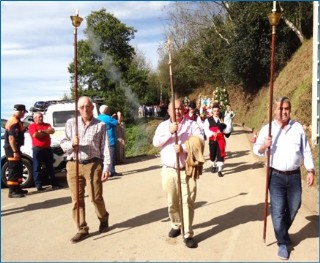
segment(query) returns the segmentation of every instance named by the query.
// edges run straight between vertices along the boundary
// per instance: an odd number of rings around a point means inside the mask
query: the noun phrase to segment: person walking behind
[[[233,119],[235,116],[235,114],[230,105],[227,105],[226,110],[224,114],[224,122],[229,128],[230,126],[230,133],[225,134],[226,138],[227,137],[228,139],[233,131]]]
[[[310,148],[305,132],[301,124],[291,119],[291,103],[288,97],[280,97],[275,100],[274,107],[274,113],[275,117],[272,122],[271,131],[271,137],[268,136],[269,125],[265,125],[261,130],[253,147],[253,150],[256,155],[261,156],[265,154],[268,147],[270,147],[270,162],[269,187],[271,210],[271,214],[275,235],[278,245],[278,257],[281,259],[288,259],[289,255],[288,246],[292,243],[288,232],[301,205],[301,197],[302,193],[301,180],[301,172],[300,167],[303,162],[307,172],[306,180],[309,187],[313,185],[315,172],[314,165]]]
[[[20,186],[23,180],[23,166],[21,156],[21,152],[20,148],[24,143],[24,134],[25,130],[21,121],[21,120],[28,111],[26,110],[25,105],[19,104],[14,105],[14,113],[5,124],[4,145],[5,154],[8,162],[8,178],[7,182],[9,189],[8,198],[19,198],[24,197],[29,192],[26,190],[22,190]]]
[[[125,155],[126,134],[125,129],[125,124],[123,120],[123,116],[121,116],[120,124],[116,126],[116,139],[117,137],[116,146],[116,155],[115,153],[116,159],[116,163],[122,164],[125,163],[126,158]]]
[[[61,188],[56,181],[54,169],[53,165],[54,161],[53,156],[53,152],[51,146],[51,139],[50,135],[55,133],[54,128],[48,123],[43,123],[43,114],[40,112],[36,112],[33,117],[34,122],[29,125],[28,129],[32,140],[33,162],[33,174],[34,182],[38,191],[44,191],[43,184],[40,173],[41,167],[44,162],[46,168],[46,172],[50,180],[53,189],[57,189]]]
[[[110,171],[111,173],[110,177],[117,176],[121,176],[122,174],[116,172],[115,167],[115,163],[116,155],[115,157],[116,143],[117,140],[116,135],[116,126],[121,123],[121,112],[117,112],[117,119],[113,118],[110,114],[110,110],[108,106],[106,105],[101,105],[99,110],[100,114],[97,119],[103,122],[104,122],[107,128],[107,132],[109,140],[109,144],[111,163]]]
[[[223,177],[222,169],[223,167],[226,154],[225,148],[226,148],[225,134],[228,134],[230,130],[230,127],[226,125],[221,117],[220,112],[220,107],[218,103],[212,105],[212,112],[211,116],[206,119],[203,126],[205,131],[206,137],[209,138],[209,144],[210,160],[212,164],[211,172],[214,173],[218,172],[218,177]]]
[[[85,219],[85,187],[94,206],[96,214],[100,222],[99,233],[107,232],[109,225],[109,214],[106,209],[103,197],[103,187],[102,183],[107,180],[110,174],[110,164],[109,141],[106,132],[106,125],[93,117],[93,113],[94,105],[89,97],[84,96],[79,98],[78,104],[78,108],[81,116],[78,117],[78,136],[76,136],[76,127],[75,118],[71,118],[66,122],[65,131],[65,136],[61,142],[61,147],[67,154],[67,179],[71,194],[73,205],[72,211],[74,223],[77,223],[77,205],[79,206],[79,220],[78,233],[70,240],[73,244],[81,241],[89,236],[89,228]],[[76,165],[76,161],[75,151],[76,147],[78,148],[79,174],[79,203],[77,204]]]
[[[194,234],[192,226],[194,215],[194,206],[197,190],[196,177],[187,176],[185,171],[187,155],[187,148],[186,144],[189,137],[193,135],[199,139],[203,146],[203,137],[200,129],[195,121],[187,120],[183,115],[184,108],[181,100],[176,100],[169,104],[168,112],[171,118],[161,123],[160,123],[155,132],[153,139],[153,145],[160,148],[161,160],[162,167],[161,172],[163,190],[166,192],[167,198],[168,209],[171,225],[171,229],[168,235],[171,238],[175,238],[181,234],[181,220],[179,210],[180,205],[179,201],[177,179],[177,169],[176,156],[179,152],[179,161],[181,173],[181,187],[183,206],[184,230],[184,240],[187,247],[192,248],[197,247],[197,241],[193,238]],[[175,134],[176,130],[179,141],[179,144],[175,144]],[[173,122],[174,110],[176,115],[176,123]],[[204,162],[203,155],[202,157],[202,162]]]
[[[199,111],[196,106],[196,104],[193,100],[191,103],[190,101],[188,113],[184,114],[184,118],[197,122],[198,126],[200,127],[202,134],[204,137],[205,139],[204,126],[203,128],[204,122],[204,121],[199,115]]]

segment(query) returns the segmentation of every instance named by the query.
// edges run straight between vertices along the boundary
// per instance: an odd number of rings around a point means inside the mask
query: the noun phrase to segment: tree
[[[119,82],[127,70],[134,56],[134,49],[129,45],[129,41],[134,38],[134,34],[135,30],[131,27],[127,27],[111,14],[107,13],[105,9],[101,9],[100,11],[92,12],[87,18],[87,27],[84,32],[88,39],[79,41],[78,46],[78,67],[79,87],[80,91],[84,89],[102,91],[107,91],[114,90],[117,82]],[[73,61],[69,66],[68,70],[72,75],[74,70]]]
[[[78,41],[78,69],[79,95],[87,95],[91,97],[99,97],[103,98],[105,103],[111,108],[111,112],[121,110],[129,119],[133,115],[135,110],[139,105],[139,97],[144,97],[147,92],[148,84],[147,80],[149,69],[143,67],[142,63],[143,59],[142,57],[138,60],[134,49],[129,43],[134,37],[136,30],[132,27],[127,26],[111,14],[107,13],[105,9],[92,12],[87,18],[87,26],[84,32],[87,39]],[[68,69],[71,74],[71,82],[73,82],[74,66],[73,62],[69,65]]]
[[[247,91],[255,93],[263,85],[268,82],[270,73],[271,29],[267,16],[271,11],[272,5],[268,2],[217,2],[198,1],[194,2],[178,2],[168,7],[169,24],[166,34],[174,38],[174,76],[175,86],[186,95],[196,87],[200,86],[207,82],[221,86],[232,84],[243,85]],[[278,5],[284,12],[277,29],[276,56],[275,70],[280,70],[301,44],[302,39],[312,37],[312,2],[282,2]]]

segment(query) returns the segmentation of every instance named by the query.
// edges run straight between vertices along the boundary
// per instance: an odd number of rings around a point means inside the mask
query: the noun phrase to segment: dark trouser
[[[55,175],[53,165],[54,160],[53,159],[53,152],[51,148],[45,148],[33,147],[33,176],[35,184],[37,188],[42,186],[42,182],[40,174],[41,167],[43,163],[45,164],[46,168],[46,172],[53,186],[56,183],[55,180]]]
[[[110,162],[111,160],[110,170],[111,174],[114,174],[116,172],[115,169],[115,156],[116,158],[115,153],[116,145],[109,145],[110,155]]]
[[[220,162],[224,162],[224,158],[221,157],[221,155],[219,145],[217,141],[209,141],[210,160],[213,162],[215,161]]]
[[[288,231],[291,226],[294,219],[301,205],[301,196],[302,192],[301,183],[301,176],[300,172],[295,174],[290,175],[286,175],[280,174],[275,171],[272,171],[270,179],[269,191],[270,191],[271,214],[275,235],[279,245],[288,245],[289,239]]]
[[[22,183],[23,177],[22,178],[23,172],[23,168],[22,159],[16,160],[13,157],[13,150],[12,152],[11,148],[5,148],[5,152],[8,162],[8,178],[7,183],[9,188],[12,189]]]

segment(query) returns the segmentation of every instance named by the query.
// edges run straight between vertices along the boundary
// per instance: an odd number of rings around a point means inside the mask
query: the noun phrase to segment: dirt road
[[[206,161],[204,173],[199,180],[194,225],[195,234],[199,244],[197,249],[186,248],[181,237],[174,239],[167,238],[170,227],[167,212],[165,196],[161,188],[159,158],[154,156],[129,159],[127,163],[117,167],[117,172],[122,172],[124,176],[112,179],[104,184],[104,195],[110,216],[110,231],[101,235],[97,232],[99,224],[90,201],[87,198],[87,221],[90,228],[91,237],[77,244],[71,244],[69,240],[77,231],[71,219],[71,200],[68,188],[40,193],[36,193],[34,188],[28,189],[32,192],[24,199],[8,199],[8,189],[2,189],[2,245],[1,261],[11,262],[28,261],[36,262],[43,261],[65,262],[86,261],[94,262],[117,261],[169,261],[200,262],[209,261],[213,262],[232,261],[276,262],[281,261],[277,256],[277,247],[270,216],[268,218],[266,244],[262,238],[265,183],[265,171],[263,159],[259,159],[252,154],[252,145],[248,140],[248,136],[242,127],[235,127],[235,132],[227,141],[227,157],[223,179],[210,172],[210,162]],[[294,262],[319,262],[318,193],[315,188],[309,189],[303,184],[303,204],[291,229],[291,237],[294,245],[289,261]],[[205,154],[208,159],[208,146],[206,145]]]

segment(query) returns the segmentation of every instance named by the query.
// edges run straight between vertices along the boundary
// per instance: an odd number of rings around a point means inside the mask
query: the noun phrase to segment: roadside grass
[[[132,157],[144,155],[153,155],[158,154],[159,150],[153,146],[152,142],[155,131],[158,124],[163,120],[153,119],[149,119],[144,118],[137,120],[136,124],[129,124],[126,128],[126,135],[127,139],[126,148],[126,157]]]

